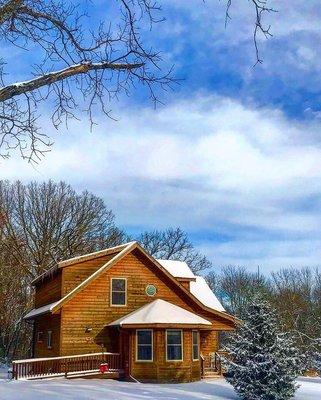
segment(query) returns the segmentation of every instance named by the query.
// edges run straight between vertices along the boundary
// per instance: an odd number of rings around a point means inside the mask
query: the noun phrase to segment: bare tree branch
[[[267,38],[272,36],[271,29],[271,25],[265,25],[263,20],[265,15],[274,12],[278,12],[273,8],[268,6],[270,0],[250,0],[250,2],[254,7],[255,18],[254,22],[253,37],[254,45],[255,49],[256,59],[255,65],[263,62],[260,56],[258,41],[258,35],[260,32],[263,36]],[[230,11],[232,4],[233,0],[227,0],[226,5],[226,10],[225,25],[227,25],[228,21],[231,20]]]
[[[9,157],[13,150],[19,151],[22,157],[30,161],[36,162],[49,150],[52,143],[46,132],[42,131],[39,120],[41,104],[46,103],[50,111],[52,124],[56,129],[62,124],[68,126],[69,121],[83,116],[83,111],[87,112],[91,127],[95,122],[94,115],[101,110],[107,117],[111,117],[110,108],[106,106],[122,94],[129,95],[139,86],[145,88],[151,100],[156,104],[160,102],[159,95],[163,90],[171,89],[177,80],[173,78],[172,68],[165,68],[160,52],[147,45],[148,39],[145,26],[153,27],[164,20],[158,0],[110,0],[106,6],[113,16],[108,23],[99,23],[97,27],[89,29],[86,24],[92,25],[89,12],[93,6],[89,4],[84,12],[77,1],[67,0],[0,0],[0,42],[9,48],[16,47],[27,57],[24,83],[14,83],[10,73],[12,68],[8,60],[0,59],[0,157]],[[257,62],[261,62],[257,42],[258,33],[270,36],[270,27],[264,25],[263,16],[273,11],[268,5],[268,0],[249,0],[255,11],[254,40]],[[226,21],[230,18],[229,12],[232,6],[232,0],[227,0]],[[35,54],[34,65],[30,66],[30,52]]]
[[[122,93],[129,95],[139,84],[146,87],[153,102],[157,103],[159,90],[169,88],[175,80],[172,76],[171,69],[162,73],[162,60],[159,52],[146,47],[141,35],[141,26],[148,22],[151,26],[163,19],[156,16],[161,8],[152,0],[113,0],[109,6],[119,15],[106,26],[101,22],[94,31],[88,31],[84,25],[89,19],[85,12],[79,10],[77,2],[57,0],[0,0],[0,41],[22,49],[35,51],[37,62],[32,69],[26,71],[31,77],[20,83],[6,82],[8,78],[7,70],[8,66],[4,61],[0,62],[0,156],[9,157],[12,150],[17,149],[23,158],[36,162],[50,149],[51,141],[38,125],[39,105],[44,102],[49,103],[52,108],[51,120],[56,129],[64,122],[67,126],[70,119],[79,117],[84,107],[92,126],[95,122],[93,116],[98,108],[110,118],[110,109],[105,106]],[[84,104],[81,109],[79,103]]]
[[[95,63],[88,62],[71,66],[59,71],[55,71],[41,76],[37,78],[24,82],[12,84],[7,86],[0,89],[0,102],[10,99],[15,96],[27,93],[40,88],[44,86],[48,86],[54,83],[56,83],[73,76],[81,74],[85,74],[91,71],[108,69],[113,70],[127,70],[136,69],[141,67],[145,64],[115,64],[107,62]]]

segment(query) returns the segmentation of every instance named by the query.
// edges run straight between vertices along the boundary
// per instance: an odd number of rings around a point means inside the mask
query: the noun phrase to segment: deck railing
[[[122,359],[120,353],[109,353],[105,352],[103,353],[95,353],[80,355],[62,357],[40,358],[13,361],[13,366],[12,371],[14,379],[20,379],[37,378],[55,376],[66,376],[70,373],[95,371],[99,371],[100,364],[107,363],[109,367],[109,372],[118,372],[122,370]]]

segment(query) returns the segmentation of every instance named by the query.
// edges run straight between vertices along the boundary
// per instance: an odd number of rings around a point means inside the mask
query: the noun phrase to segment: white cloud
[[[313,243],[320,236],[321,226],[320,212],[321,206],[321,146],[317,139],[320,126],[319,122],[311,123],[288,120],[277,110],[252,108],[229,99],[212,96],[197,96],[191,101],[181,101],[157,110],[128,108],[119,112],[122,118],[119,122],[101,120],[94,134],[85,134],[83,124],[73,125],[69,133],[59,138],[53,150],[40,165],[33,168],[17,158],[0,162],[0,178],[30,180],[65,179],[79,189],[88,189],[105,198],[106,202],[115,212],[120,223],[132,229],[136,227],[157,228],[180,225],[192,234],[203,235],[203,243],[211,233],[232,237],[225,243],[220,245],[213,241],[211,253],[222,263],[230,262],[253,265],[260,261],[271,267],[284,260],[289,264],[318,263],[319,243],[314,253],[306,243]],[[275,245],[269,246],[271,239]]]

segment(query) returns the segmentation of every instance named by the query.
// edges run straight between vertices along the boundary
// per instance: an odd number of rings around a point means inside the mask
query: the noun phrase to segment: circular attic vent
[[[149,283],[146,287],[145,291],[147,295],[152,297],[153,295],[154,297],[157,291],[156,287],[154,285],[150,284]]]

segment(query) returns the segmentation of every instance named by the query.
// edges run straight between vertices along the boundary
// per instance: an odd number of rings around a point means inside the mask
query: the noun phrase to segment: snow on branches
[[[289,334],[283,333],[279,330],[277,321],[276,314],[268,302],[257,297],[246,308],[243,321],[237,330],[230,338],[227,350],[230,353],[231,359],[226,361],[227,372],[226,377],[229,383],[231,383],[236,391],[242,399],[261,400],[286,400],[292,398],[297,387],[295,380],[300,371],[301,361],[298,351],[294,346],[293,341]]]

